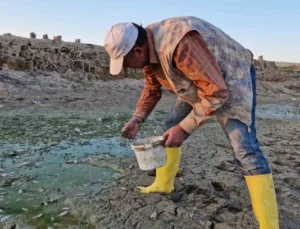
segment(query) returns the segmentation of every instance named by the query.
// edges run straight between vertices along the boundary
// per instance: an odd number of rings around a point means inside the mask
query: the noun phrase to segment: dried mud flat
[[[63,206],[73,218],[62,223],[52,224],[47,221],[41,226],[33,225],[31,221],[25,222],[19,213],[6,219],[8,215],[2,207],[0,228],[146,228],[213,228],[217,229],[238,228],[257,228],[253,214],[247,189],[243,178],[237,168],[229,144],[218,123],[213,119],[193,134],[184,144],[180,172],[176,180],[174,193],[170,195],[150,194],[141,194],[135,191],[136,185],[150,185],[154,179],[153,174],[140,170],[132,152],[117,156],[98,153],[84,157],[72,164],[91,164],[97,167],[113,169],[119,175],[93,193],[88,192],[83,195],[68,196],[63,201]],[[134,110],[135,104],[142,89],[143,81],[130,79],[102,82],[103,81],[71,82],[50,73],[41,77],[34,74],[2,71],[5,80],[1,82],[0,114],[3,122],[23,117],[18,124],[25,132],[14,136],[21,139],[29,131],[36,131],[28,123],[29,118],[38,123],[41,117],[58,120],[76,117],[78,128],[70,123],[59,123],[61,135],[55,137],[56,141],[64,134],[76,142],[95,138],[104,131],[110,139],[119,138],[119,129]],[[279,83],[258,81],[258,115],[257,120],[258,138],[272,168],[277,193],[280,215],[280,228],[295,229],[299,228],[300,198],[300,183],[299,179],[300,167],[300,123],[299,112],[300,84],[299,80],[290,79]],[[176,98],[165,90],[163,97],[155,111],[143,126],[139,138],[163,133],[160,126],[165,115]],[[53,139],[53,128],[43,132],[37,132],[31,139],[38,139],[46,135],[42,140]],[[117,151],[129,150],[130,142],[125,140],[118,143]],[[1,144],[14,142],[5,134]],[[1,175],[7,172],[6,167],[2,165]],[[78,125],[79,121],[88,121],[83,125]],[[64,128],[69,128],[73,130],[64,132]],[[4,134],[8,132],[7,128],[2,130]],[[42,125],[47,126],[47,122],[43,121]],[[104,126],[100,123],[106,120]],[[1,156],[2,160],[4,156],[6,150]],[[6,178],[1,176],[1,182]]]

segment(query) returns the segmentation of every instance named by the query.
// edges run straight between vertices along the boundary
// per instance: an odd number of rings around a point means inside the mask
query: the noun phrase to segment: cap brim
[[[114,75],[118,75],[121,71],[123,66],[123,59],[125,58],[121,57],[123,58],[115,59],[110,59],[110,74]]]

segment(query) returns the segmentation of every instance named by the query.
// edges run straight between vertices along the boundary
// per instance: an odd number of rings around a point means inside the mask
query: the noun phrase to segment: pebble
[[[156,220],[157,217],[157,213],[155,212],[153,212],[150,217],[150,219],[155,220]]]
[[[26,208],[22,208],[22,210],[28,212],[28,209]]]

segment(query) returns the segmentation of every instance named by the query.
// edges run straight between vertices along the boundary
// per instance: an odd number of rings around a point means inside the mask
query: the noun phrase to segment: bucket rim
[[[152,136],[148,137],[135,140],[132,144],[131,143],[132,148],[137,149],[145,149],[152,148],[152,147],[160,145],[164,146],[165,140],[166,140],[165,137],[161,136]],[[150,141],[153,139],[154,139],[154,141]]]

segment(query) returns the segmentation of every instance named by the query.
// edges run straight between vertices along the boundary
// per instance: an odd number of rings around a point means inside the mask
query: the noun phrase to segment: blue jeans
[[[247,125],[236,119],[232,119],[227,117],[217,116],[217,118],[225,133],[232,147],[235,159],[244,176],[245,175],[254,175],[267,174],[271,172],[268,162],[265,157],[259,145],[256,134],[255,120],[256,98],[256,70],[253,64],[251,67],[251,73],[253,93],[252,123],[249,129]],[[164,130],[166,130],[178,124],[189,114],[193,107],[187,103],[181,100],[177,99],[173,107],[172,107],[163,124]],[[188,135],[186,139],[189,137]]]

